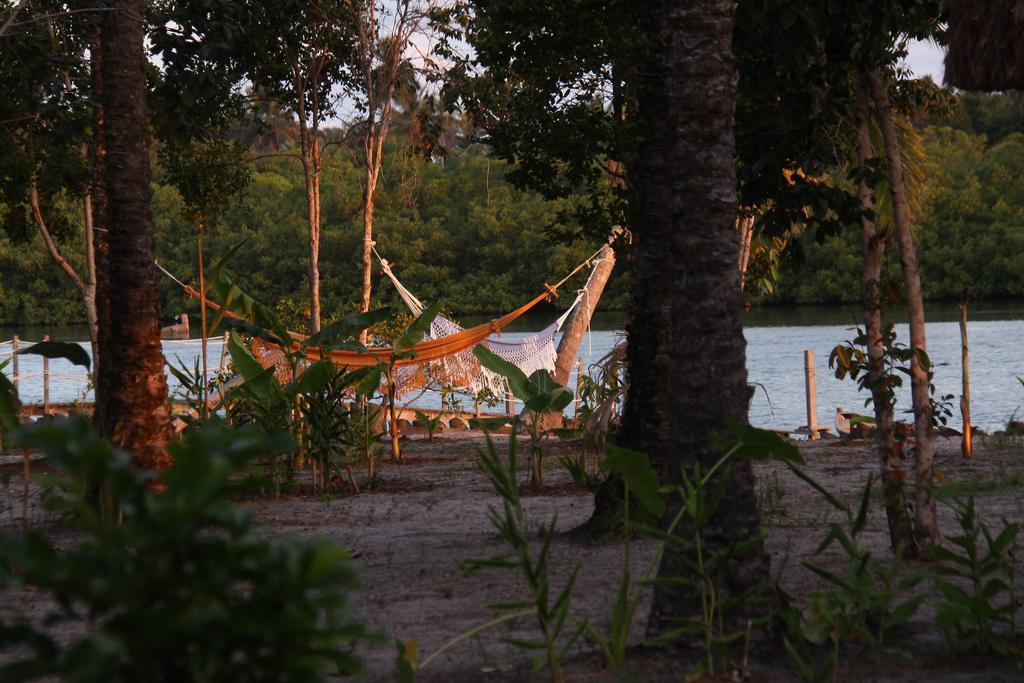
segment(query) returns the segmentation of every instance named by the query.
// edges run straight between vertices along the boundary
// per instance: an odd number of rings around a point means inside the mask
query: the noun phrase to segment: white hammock
[[[583,294],[582,289],[569,308],[553,323],[541,331],[516,341],[503,340],[497,335],[491,335],[485,340],[485,345],[503,359],[516,365],[528,376],[539,369],[554,371],[557,356],[554,341],[556,335],[573,310],[581,301]],[[424,371],[447,388],[464,389],[476,395],[489,390],[495,397],[502,397],[508,389],[506,379],[480,366],[471,348],[425,364],[423,368],[410,368],[404,372],[411,377],[413,373]],[[374,249],[385,274],[391,280],[403,301],[414,316],[420,316],[426,307],[395,276],[387,260],[383,259]],[[461,332],[464,328],[442,316],[437,316],[432,322],[427,337],[437,339]],[[407,384],[400,375],[397,385],[401,386]]]

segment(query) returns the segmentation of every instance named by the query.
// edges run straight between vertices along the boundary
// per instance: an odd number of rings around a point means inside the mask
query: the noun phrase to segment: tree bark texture
[[[110,343],[110,309],[107,293],[109,289],[108,267],[106,179],[105,174],[106,159],[105,126],[103,104],[104,92],[102,67],[103,39],[99,16],[92,20],[90,27],[90,74],[95,105],[93,116],[93,133],[90,152],[91,162],[91,188],[95,276],[96,281],[95,302],[97,341],[93,367],[95,386],[94,425],[99,433],[108,435],[106,409],[100,397],[110,393],[108,378],[103,374],[101,355]]]
[[[754,216],[746,215],[741,215],[736,218],[736,223],[738,235],[739,245],[738,268],[740,276],[740,286],[743,290],[745,283],[745,277],[749,263],[751,252],[754,223]]]
[[[624,411],[621,441],[648,454],[663,483],[681,482],[681,472],[699,463],[706,473],[723,454],[711,438],[724,432],[726,417],[745,423],[751,391],[747,383],[735,220],[737,207],[733,125],[736,79],[731,48],[734,3],[729,0],[700,0],[683,4],[662,0],[646,4],[641,27],[650,50],[648,63],[640,74],[639,113],[645,136],[631,170],[633,223],[636,233],[628,351],[630,386]],[[705,556],[760,535],[752,469],[748,461],[735,460],[717,476],[726,476],[725,502],[701,533]],[[700,614],[700,586],[691,584],[656,587],[648,629],[655,633],[680,626],[678,620]],[[759,544],[752,552],[730,559],[723,571],[719,600],[739,595],[768,579],[768,557]],[[659,569],[659,577],[692,577],[677,554],[665,554]],[[693,529],[685,526],[677,531],[685,541],[681,553],[692,558]],[[675,500],[667,513],[671,518],[679,508]]]
[[[372,291],[373,239],[373,217],[375,205],[376,175],[368,168],[363,197],[363,230],[362,253],[362,276],[360,309],[363,313],[369,310]],[[368,332],[364,329],[360,333],[359,339],[361,343],[366,344]]]
[[[131,453],[139,467],[160,470],[172,465],[166,446],[172,434],[160,334],[160,304],[154,260],[154,226],[150,209],[149,116],[146,100],[146,61],[143,51],[143,3],[139,0],[119,0],[102,16],[100,31],[104,153],[103,167],[106,217],[106,240],[105,275],[101,281],[107,329],[100,334],[101,373],[97,388],[97,405],[101,407],[101,432],[115,444]]]
[[[881,477],[891,543],[893,548],[907,550],[914,548],[913,526],[907,506],[904,488],[906,476],[902,464],[902,450],[894,441],[894,425],[893,404],[890,396],[883,385],[886,369],[882,334],[881,283],[882,260],[887,246],[887,235],[871,215],[874,210],[873,196],[865,177],[868,160],[874,156],[870,127],[871,110],[866,84],[862,84],[857,98],[857,159],[861,177],[858,183],[858,194],[862,211],[862,244],[863,260],[862,283],[864,310],[864,331],[867,341],[868,363],[868,386],[871,392],[876,422],[874,437],[881,470]]]
[[[302,159],[306,189],[308,237],[310,250],[308,275],[310,298],[310,334],[320,331],[321,319],[319,258],[320,244],[320,159],[317,135],[308,129],[304,121],[305,112],[300,112]]]
[[[910,332],[910,346],[922,355],[927,353],[924,309],[918,260],[912,234],[910,212],[904,184],[901,154],[886,85],[879,71],[871,70],[867,74],[885,147],[888,164],[890,188],[892,195],[895,232],[900,251]],[[912,382],[911,389],[914,417],[915,453],[915,536],[919,545],[926,546],[937,543],[940,537],[936,517],[936,504],[930,490],[933,483],[932,411],[929,387],[929,370],[916,353],[911,362]]]
[[[583,298],[569,317],[563,329],[563,333],[557,349],[555,369],[552,375],[554,381],[563,386],[567,384],[576,361],[583,338],[589,327],[592,316],[598,304],[615,265],[615,250],[608,244],[601,249],[593,264],[593,269],[583,289]],[[562,426],[562,417],[560,413],[548,413],[543,416],[541,426],[544,430]]]

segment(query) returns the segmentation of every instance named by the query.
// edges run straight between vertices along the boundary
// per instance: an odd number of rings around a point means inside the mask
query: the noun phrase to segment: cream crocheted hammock
[[[509,388],[504,378],[480,366],[471,348],[466,348],[441,358],[399,370],[396,384],[399,392],[406,393],[414,389],[427,386],[434,388],[467,392],[477,396],[487,391],[500,398]],[[538,332],[518,340],[501,339],[500,334],[489,335],[483,342],[485,346],[507,361],[516,365],[528,376],[539,369],[554,371],[556,360],[555,337],[566,320],[582,298],[582,289],[569,308],[550,325]],[[420,316],[427,306],[400,282],[387,261],[374,249],[384,273],[391,281],[403,301],[414,316]],[[443,316],[438,316],[432,321],[427,339],[440,339],[464,332],[464,328]]]

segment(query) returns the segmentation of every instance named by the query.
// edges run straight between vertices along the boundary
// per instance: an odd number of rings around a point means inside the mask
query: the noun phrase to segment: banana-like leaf
[[[408,327],[400,338],[394,341],[393,346],[396,352],[406,351],[422,340],[423,336],[429,329],[431,324],[438,314],[440,307],[440,303],[435,303],[431,305]]]
[[[307,367],[299,376],[295,382],[292,389],[295,394],[312,394],[321,391],[333,378],[337,371],[332,361],[328,359],[323,359]]]
[[[378,365],[368,369],[369,370],[359,383],[356,390],[358,395],[366,397],[372,397],[378,390],[380,386],[383,373],[385,368],[382,364]]]
[[[531,395],[524,399],[524,403],[529,410],[540,412],[559,412],[573,400],[573,394],[565,387],[554,381],[546,370],[539,369],[528,377],[528,390]]]
[[[309,346],[325,346],[337,343],[347,339],[360,331],[386,319],[390,313],[389,309],[382,308],[373,311],[354,313],[346,316],[340,320],[325,327],[305,340],[304,345]]]
[[[650,464],[649,460],[646,455],[629,449],[618,447],[611,444],[605,444],[606,457],[601,461],[601,467],[605,470],[620,476],[630,491],[637,496],[643,506],[652,514],[658,517],[664,515],[666,508],[666,502],[659,492],[660,487],[657,474]]]
[[[508,381],[509,387],[515,397],[523,401],[531,396],[528,378],[519,367],[503,359],[492,351],[481,344],[474,347],[474,354],[480,362],[483,367],[502,376]]]
[[[19,424],[19,404],[16,393],[16,389],[11,381],[4,373],[0,372],[0,424],[5,431],[12,432],[18,428]],[[0,364],[0,368],[4,367]]]
[[[55,341],[44,341],[35,343],[31,346],[18,351],[18,355],[38,355],[52,359],[65,359],[75,365],[81,366],[87,369],[91,368],[91,360],[87,352],[79,345],[74,343]]]
[[[292,337],[287,328],[273,310],[248,295],[229,278],[226,273],[220,272],[213,282],[212,286],[221,302],[222,309],[214,320],[210,330],[215,330],[225,317],[225,312],[230,311],[242,316],[246,320],[257,327],[274,334],[278,339],[276,343],[287,347],[292,342]]]
[[[754,460],[776,460],[788,463],[804,464],[804,460],[797,447],[792,443],[774,432],[753,427],[728,418],[725,421],[726,425],[735,436],[734,440],[719,437],[715,437],[716,442],[725,452],[733,448],[736,456]]]
[[[265,370],[263,366],[252,354],[236,333],[232,332],[229,336],[228,345],[228,350],[235,366],[247,381],[254,378]]]

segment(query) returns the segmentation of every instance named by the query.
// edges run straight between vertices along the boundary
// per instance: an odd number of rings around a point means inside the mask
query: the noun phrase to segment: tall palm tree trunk
[[[100,27],[104,157],[102,168],[106,201],[106,250],[100,296],[109,327],[100,336],[101,375],[96,394],[102,432],[116,445],[130,452],[140,467],[160,470],[172,465],[166,446],[172,434],[160,334],[160,304],[154,260],[154,226],[150,208],[149,117],[146,100],[146,61],[143,51],[143,2],[139,0],[115,0],[111,10],[103,13]]]
[[[864,326],[868,352],[868,385],[871,391],[876,423],[874,437],[881,468],[881,477],[891,543],[895,550],[908,550],[914,547],[912,522],[908,513],[904,491],[905,475],[893,436],[894,422],[892,397],[882,384],[886,373],[882,332],[881,289],[881,268],[886,246],[886,235],[871,215],[874,210],[873,196],[865,177],[868,160],[874,156],[870,130],[870,104],[865,82],[858,91],[857,108],[858,119],[857,140],[857,157],[860,174],[858,193],[862,211],[862,239],[863,261],[862,281],[864,308]]]
[[[924,309],[919,267],[911,229],[911,218],[904,185],[902,161],[891,107],[885,83],[877,69],[867,72],[888,161],[890,189],[892,195],[895,232],[900,251],[909,321],[911,346],[916,352],[911,363],[915,445],[915,535],[919,545],[925,546],[937,543],[940,537],[937,524],[935,501],[931,494],[933,479],[932,411],[929,387],[929,369],[924,361],[927,356]]]
[[[687,4],[661,0],[645,4],[642,28],[651,51],[640,78],[639,113],[645,133],[633,170],[635,225],[637,236],[629,333],[630,388],[624,412],[622,436],[626,444],[647,452],[664,482],[680,482],[682,471],[698,463],[706,473],[723,454],[712,438],[725,430],[724,419],[745,422],[751,391],[747,382],[735,221],[737,206],[733,127],[736,79],[731,48],[734,4],[731,0],[696,0]],[[752,469],[748,461],[736,461],[717,476],[726,477],[724,504],[701,533],[705,556],[760,535]],[[655,588],[649,627],[653,633],[678,627],[678,620],[701,613],[700,585],[672,583]],[[768,557],[760,543],[750,551],[734,557],[724,566],[719,601],[740,594],[768,578]],[[662,578],[692,576],[678,554],[665,554],[658,573]],[[692,558],[693,547],[681,551]]]

